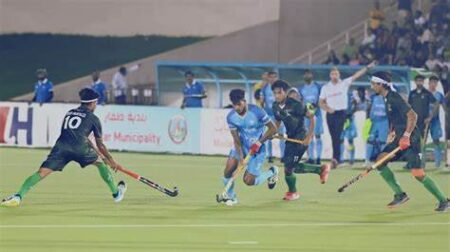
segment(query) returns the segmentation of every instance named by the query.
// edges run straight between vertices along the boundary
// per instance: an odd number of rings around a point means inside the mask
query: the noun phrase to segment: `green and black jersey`
[[[85,106],[81,105],[80,107],[71,110],[67,112],[64,118],[63,123],[61,129],[61,133],[57,141],[57,145],[58,144],[75,147],[86,147],[88,139],[88,137],[92,132],[96,138],[102,138],[102,129],[100,121],[97,116],[86,108]]]
[[[412,91],[409,95],[408,102],[411,106],[413,110],[417,113],[418,117],[418,122],[420,122],[427,118],[429,115],[430,109],[430,105],[436,102],[436,99],[432,93],[424,88],[420,89],[416,89]]]
[[[306,108],[303,103],[292,98],[288,97],[283,105],[277,102],[274,102],[272,107],[274,114],[275,120],[283,122],[286,128],[287,134],[289,138],[304,139],[306,132],[304,125],[304,118],[306,115]]]
[[[398,93],[390,90],[385,98],[386,106],[386,111],[388,116],[389,122],[391,126],[395,132],[395,137],[393,141],[385,146],[382,151],[388,153],[392,151],[398,147],[400,138],[402,137],[406,129],[408,119],[406,114],[412,109],[410,106]],[[394,161],[400,159],[407,160],[406,169],[415,169],[423,167],[421,157],[421,136],[417,127],[417,125],[412,132],[410,138],[411,145],[408,149],[404,150],[399,153],[392,159],[389,161]]]
[[[398,93],[393,91],[389,91],[385,98],[386,107],[386,111],[388,116],[389,123],[395,132],[396,136],[402,136],[406,129],[408,119],[407,118],[407,114],[412,108]]]
[[[102,138],[102,130],[100,120],[90,111],[85,106],[81,105],[80,107],[70,110],[65,115],[61,129],[61,133],[56,143],[52,149],[46,160],[42,163],[41,167],[49,168],[55,171],[62,171],[69,161],[75,161],[79,163],[82,168],[97,161],[98,157],[94,149],[90,146],[88,137],[92,132],[96,138]]]

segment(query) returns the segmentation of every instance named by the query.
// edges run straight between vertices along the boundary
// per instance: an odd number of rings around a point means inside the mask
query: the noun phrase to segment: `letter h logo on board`
[[[26,130],[26,141],[27,145],[32,145],[32,136],[33,114],[33,109],[28,107],[27,112],[27,120],[19,120],[19,107],[0,107],[0,143],[11,143],[7,140],[14,139],[14,144],[18,144],[18,134],[19,130]],[[9,136],[5,136],[8,132],[8,126],[7,121],[11,111],[12,109],[12,115],[11,122],[9,125]]]

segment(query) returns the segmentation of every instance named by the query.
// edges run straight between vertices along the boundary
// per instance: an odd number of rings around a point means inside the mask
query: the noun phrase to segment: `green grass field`
[[[302,199],[295,202],[283,202],[281,198],[285,190],[285,184],[282,180],[274,191],[269,191],[265,185],[256,188],[245,186],[240,180],[237,185],[240,204],[231,208],[215,203],[215,194],[222,190],[221,177],[225,157],[115,153],[116,159],[125,166],[167,186],[178,185],[181,194],[176,198],[170,198],[121,174],[116,175],[116,179],[123,179],[128,182],[128,191],[123,203],[114,204],[106,186],[93,166],[82,170],[73,162],[62,173],[54,174],[43,181],[28,194],[20,208],[10,209],[0,208],[0,251],[210,251],[333,251],[396,251],[421,252],[450,251],[450,213],[434,214],[435,200],[409,173],[401,171],[401,163],[393,165],[399,180],[412,199],[407,204],[395,210],[388,210],[385,206],[393,196],[387,186],[375,172],[340,195],[336,191],[341,184],[358,173],[359,169],[343,169],[333,171],[327,185],[319,184],[318,177],[311,175],[297,176]],[[47,154],[48,150],[0,148],[0,197],[6,196],[16,191],[26,177],[35,171]],[[450,193],[450,172],[432,170],[428,173],[435,178],[445,192]]]

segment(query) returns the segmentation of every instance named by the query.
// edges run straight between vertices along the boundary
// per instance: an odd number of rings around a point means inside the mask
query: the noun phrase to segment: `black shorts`
[[[286,168],[293,168],[294,165],[300,162],[301,158],[307,149],[309,147],[301,144],[289,142],[286,141],[284,154],[283,158],[283,162]]]
[[[48,168],[54,171],[62,171],[67,164],[71,161],[77,162],[83,168],[91,164],[92,164],[98,160],[98,156],[92,147],[88,146],[74,150],[73,148],[66,147],[60,144],[56,144],[52,149],[46,160],[42,163],[41,168],[43,167]]]
[[[421,139],[419,131],[416,128],[413,132],[410,138],[410,142],[411,144],[409,148],[405,150],[398,152],[395,157],[389,161],[403,160],[407,162],[406,169],[423,168],[421,148]],[[386,145],[382,151],[388,153],[392,151],[398,147],[401,136],[396,136],[393,142]]]

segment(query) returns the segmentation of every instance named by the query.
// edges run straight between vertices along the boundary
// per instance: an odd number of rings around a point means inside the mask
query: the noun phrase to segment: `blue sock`
[[[267,150],[266,148],[267,153],[267,157],[272,157],[272,141],[270,140],[268,140],[266,146]]]
[[[345,144],[343,141],[340,146],[340,160],[337,161],[340,162],[344,162],[344,156],[345,148]]]
[[[285,149],[285,141],[280,141],[280,157],[283,158]]]
[[[314,157],[314,147],[315,143],[314,140],[311,140],[310,144],[309,145],[307,150],[308,158],[308,159],[312,160],[316,159]]]
[[[254,185],[258,185],[265,182],[266,180],[267,182],[267,179],[273,175],[274,175],[272,171],[273,170],[266,170],[268,171],[262,172],[259,176],[258,175],[255,179]]]
[[[435,144],[434,149],[435,166],[438,167],[440,167],[441,159],[442,159],[441,154],[441,152],[439,144]]]
[[[365,160],[366,162],[370,162],[371,161],[371,157],[373,152],[373,146],[374,148],[373,144],[369,143],[367,143],[366,146],[366,151]]]
[[[323,149],[322,144],[322,139],[320,138],[316,138],[316,155],[318,159],[321,159],[322,147]]]
[[[236,193],[234,191],[234,186],[235,184],[234,181],[227,192],[228,196],[232,198],[236,198]],[[224,177],[222,178],[224,185],[225,186],[231,178],[227,178]]]

